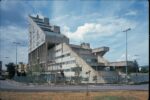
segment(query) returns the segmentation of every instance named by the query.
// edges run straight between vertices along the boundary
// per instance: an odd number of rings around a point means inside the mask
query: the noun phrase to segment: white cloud
[[[133,16],[137,15],[137,11],[136,11],[131,10],[124,15],[128,16]]]
[[[81,36],[79,37],[83,39],[85,35],[89,33],[90,34],[91,33],[95,33],[96,35],[100,34],[98,35],[105,36],[113,34],[112,33],[112,29],[114,28],[110,25],[105,26],[105,25],[93,23],[86,23],[82,26],[79,26],[76,31],[71,34],[75,35],[80,34],[77,36]]]
[[[66,35],[72,40],[76,40],[81,41],[85,39],[86,38],[97,38],[103,36],[110,36],[114,34],[120,33],[122,30],[127,28],[128,27],[133,28],[131,29],[135,28],[136,24],[135,22],[132,22],[128,20],[121,18],[100,18],[102,19],[98,20],[98,22],[89,23],[85,23],[82,25],[77,27],[77,29],[73,32],[71,32],[69,27],[65,26],[61,28],[63,28],[62,31],[65,35]]]
[[[102,14],[97,13],[93,13],[81,15],[77,15],[73,13],[70,13],[62,15],[54,16],[55,17],[50,20],[52,22],[50,23],[56,24],[62,27],[67,26],[79,26],[79,23],[80,25],[84,23],[96,21],[96,19],[103,17],[100,15]]]
[[[126,61],[126,54],[122,54],[116,61]],[[133,55],[128,54],[127,59],[128,61],[132,61],[135,60],[135,55],[131,56]]]

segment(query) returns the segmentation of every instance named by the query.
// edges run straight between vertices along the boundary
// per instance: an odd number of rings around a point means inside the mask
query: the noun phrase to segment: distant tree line
[[[10,63],[6,64],[8,74],[8,78],[11,79],[15,76],[16,68],[15,70],[16,67],[14,63]]]
[[[140,72],[143,73],[149,73],[149,66],[141,66],[140,68]]]

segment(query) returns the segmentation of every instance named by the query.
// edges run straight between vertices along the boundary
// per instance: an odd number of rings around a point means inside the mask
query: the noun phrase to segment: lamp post
[[[127,48],[128,50],[127,45],[128,45],[127,42],[127,32],[131,30],[131,28],[129,28],[123,31],[124,32],[126,33],[126,84],[128,80],[127,81],[128,69],[128,61],[127,63],[128,60],[128,56],[127,58],[128,53]]]
[[[17,45],[21,44],[18,42],[14,42],[12,43],[16,45],[16,67],[17,65]]]

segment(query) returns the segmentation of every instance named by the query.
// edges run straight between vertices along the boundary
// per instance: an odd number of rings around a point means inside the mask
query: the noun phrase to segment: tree
[[[64,78],[65,77],[64,72],[62,69],[60,72],[62,77]]]
[[[138,72],[139,67],[137,61],[135,60],[134,59],[133,66],[128,66],[128,73],[136,73],[134,72],[138,73],[139,71]]]
[[[135,60],[134,59],[134,64],[136,72],[139,72],[139,66],[137,61]]]
[[[15,67],[16,67],[14,63],[9,63],[7,64],[6,65],[8,74],[8,78],[11,79],[15,76],[15,70],[16,72]]]
[[[17,76],[20,76],[21,74],[17,69]]]
[[[149,66],[142,66],[140,72],[143,73],[149,73]]]

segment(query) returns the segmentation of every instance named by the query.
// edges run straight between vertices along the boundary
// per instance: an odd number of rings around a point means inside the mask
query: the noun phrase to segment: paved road
[[[34,91],[32,92],[37,91],[35,92],[40,91],[38,92],[47,91],[70,91],[75,92],[77,91],[82,92],[87,90],[87,86],[86,85],[70,86],[64,85],[66,86],[62,85],[56,85],[58,86],[50,85],[28,85],[20,83],[19,83],[12,81],[6,80],[4,81],[0,80],[0,90],[4,91],[8,90],[6,91],[19,91],[30,92]],[[89,91],[102,91],[117,90],[147,90],[149,89],[149,85],[148,84],[140,85],[112,85],[108,84],[110,85],[96,85],[98,86],[93,85],[89,85],[88,87]]]

